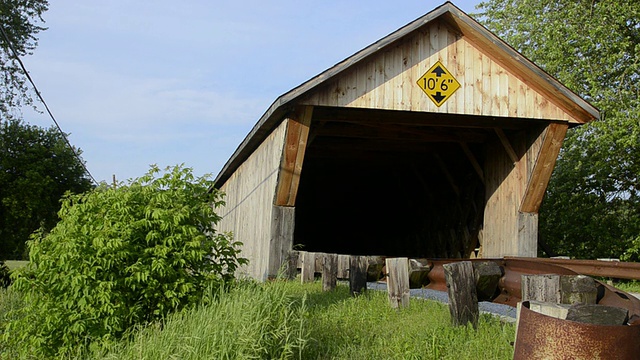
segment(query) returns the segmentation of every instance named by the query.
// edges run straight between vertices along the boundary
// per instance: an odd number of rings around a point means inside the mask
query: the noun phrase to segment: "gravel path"
[[[484,302],[479,302],[479,309],[481,313],[488,313],[500,317],[502,321],[515,323],[516,319],[516,308],[506,305],[482,301]],[[433,300],[448,304],[448,294],[445,292],[428,289],[411,289],[410,292],[411,297]],[[387,285],[383,282],[367,282],[367,289],[387,291]]]

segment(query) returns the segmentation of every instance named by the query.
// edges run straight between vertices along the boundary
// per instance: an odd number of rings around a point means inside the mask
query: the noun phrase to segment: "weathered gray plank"
[[[387,279],[387,285],[390,304],[392,308],[405,307],[409,306],[410,293],[409,286],[409,259],[405,257],[406,258],[387,258],[385,262],[386,263]]]
[[[316,254],[312,252],[302,252],[301,280],[302,283],[310,282],[314,282],[315,268],[315,262]]]
[[[350,255],[344,255],[340,254],[339,256],[338,254],[338,267],[337,278],[345,280],[350,278],[349,277],[350,259]]]
[[[323,257],[322,282],[323,282],[323,291],[330,291],[335,290],[337,284],[338,256],[337,254],[325,254]]]

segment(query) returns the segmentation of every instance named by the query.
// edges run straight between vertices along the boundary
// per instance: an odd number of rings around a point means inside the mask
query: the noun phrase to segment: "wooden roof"
[[[295,106],[302,104],[320,106],[343,107],[411,112],[451,114],[512,118],[536,118],[580,124],[599,118],[599,111],[519,53],[451,3],[447,2],[439,7],[353,55],[276,99],[241,143],[216,178],[216,187],[221,186],[243,161],[248,157]],[[422,92],[415,83],[425,70],[423,65],[441,59],[449,46],[454,47],[450,55],[444,55],[454,62],[459,50],[465,47],[477,57],[468,60],[468,64],[480,63],[480,71],[487,70],[494,73],[494,83],[488,83],[486,79],[465,79],[465,69],[449,69],[467,89],[457,90],[468,96],[460,95],[456,101],[446,100],[450,103],[437,107],[423,94],[412,96],[411,92]],[[420,53],[412,63],[407,64],[409,55],[402,56],[407,47],[426,47],[418,42],[428,33],[435,34],[434,28],[446,28],[445,35],[449,40],[437,40],[442,44],[442,48],[427,50],[411,50]],[[374,63],[385,56],[396,56],[394,61],[404,64],[405,80],[400,76],[371,80],[376,70]],[[525,103],[508,103],[508,97],[519,95],[506,92],[509,87],[513,89],[520,88],[521,98],[532,97],[530,109],[543,107],[548,109],[545,113],[523,111]],[[482,81],[486,89],[502,87],[502,94],[474,95],[470,93],[484,91]],[[385,95],[381,82],[393,87],[392,91],[402,95],[390,97],[388,91]],[[363,80],[359,73],[368,73],[370,78]],[[404,43],[405,50],[398,50],[396,45]],[[492,105],[490,110],[482,107],[487,103]],[[380,92],[377,99],[374,95],[376,91]],[[474,88],[474,82],[481,82]],[[379,99],[389,102],[384,104]]]

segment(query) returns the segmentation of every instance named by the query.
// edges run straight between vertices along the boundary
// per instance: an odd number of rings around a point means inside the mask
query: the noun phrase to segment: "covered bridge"
[[[234,232],[235,239],[244,243],[243,255],[251,260],[245,272],[262,280],[275,275],[293,246],[304,250],[359,255],[456,258],[477,255],[484,257],[517,256],[536,257],[537,248],[538,211],[567,129],[598,118],[599,112],[448,1],[429,13],[357,53],[278,98],[262,116],[218,174],[215,186],[226,193],[226,206],[217,211],[223,218],[217,230]]]

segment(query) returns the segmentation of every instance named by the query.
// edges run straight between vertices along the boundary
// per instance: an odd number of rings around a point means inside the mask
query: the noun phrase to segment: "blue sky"
[[[372,43],[439,6],[442,2],[405,0],[305,1],[282,0],[266,1],[236,1],[172,0],[140,1],[118,0],[103,1],[51,0],[49,11],[44,14],[47,30],[40,34],[38,49],[23,61],[53,113],[73,145],[81,148],[88,168],[98,181],[111,181],[113,175],[122,180],[142,176],[152,163],[163,167],[182,163],[193,168],[196,175],[209,173],[215,176],[258,119],[276,98]],[[27,109],[22,113],[26,122],[47,127],[54,125],[48,116]],[[464,0],[453,3],[467,13],[474,12],[479,0]]]

